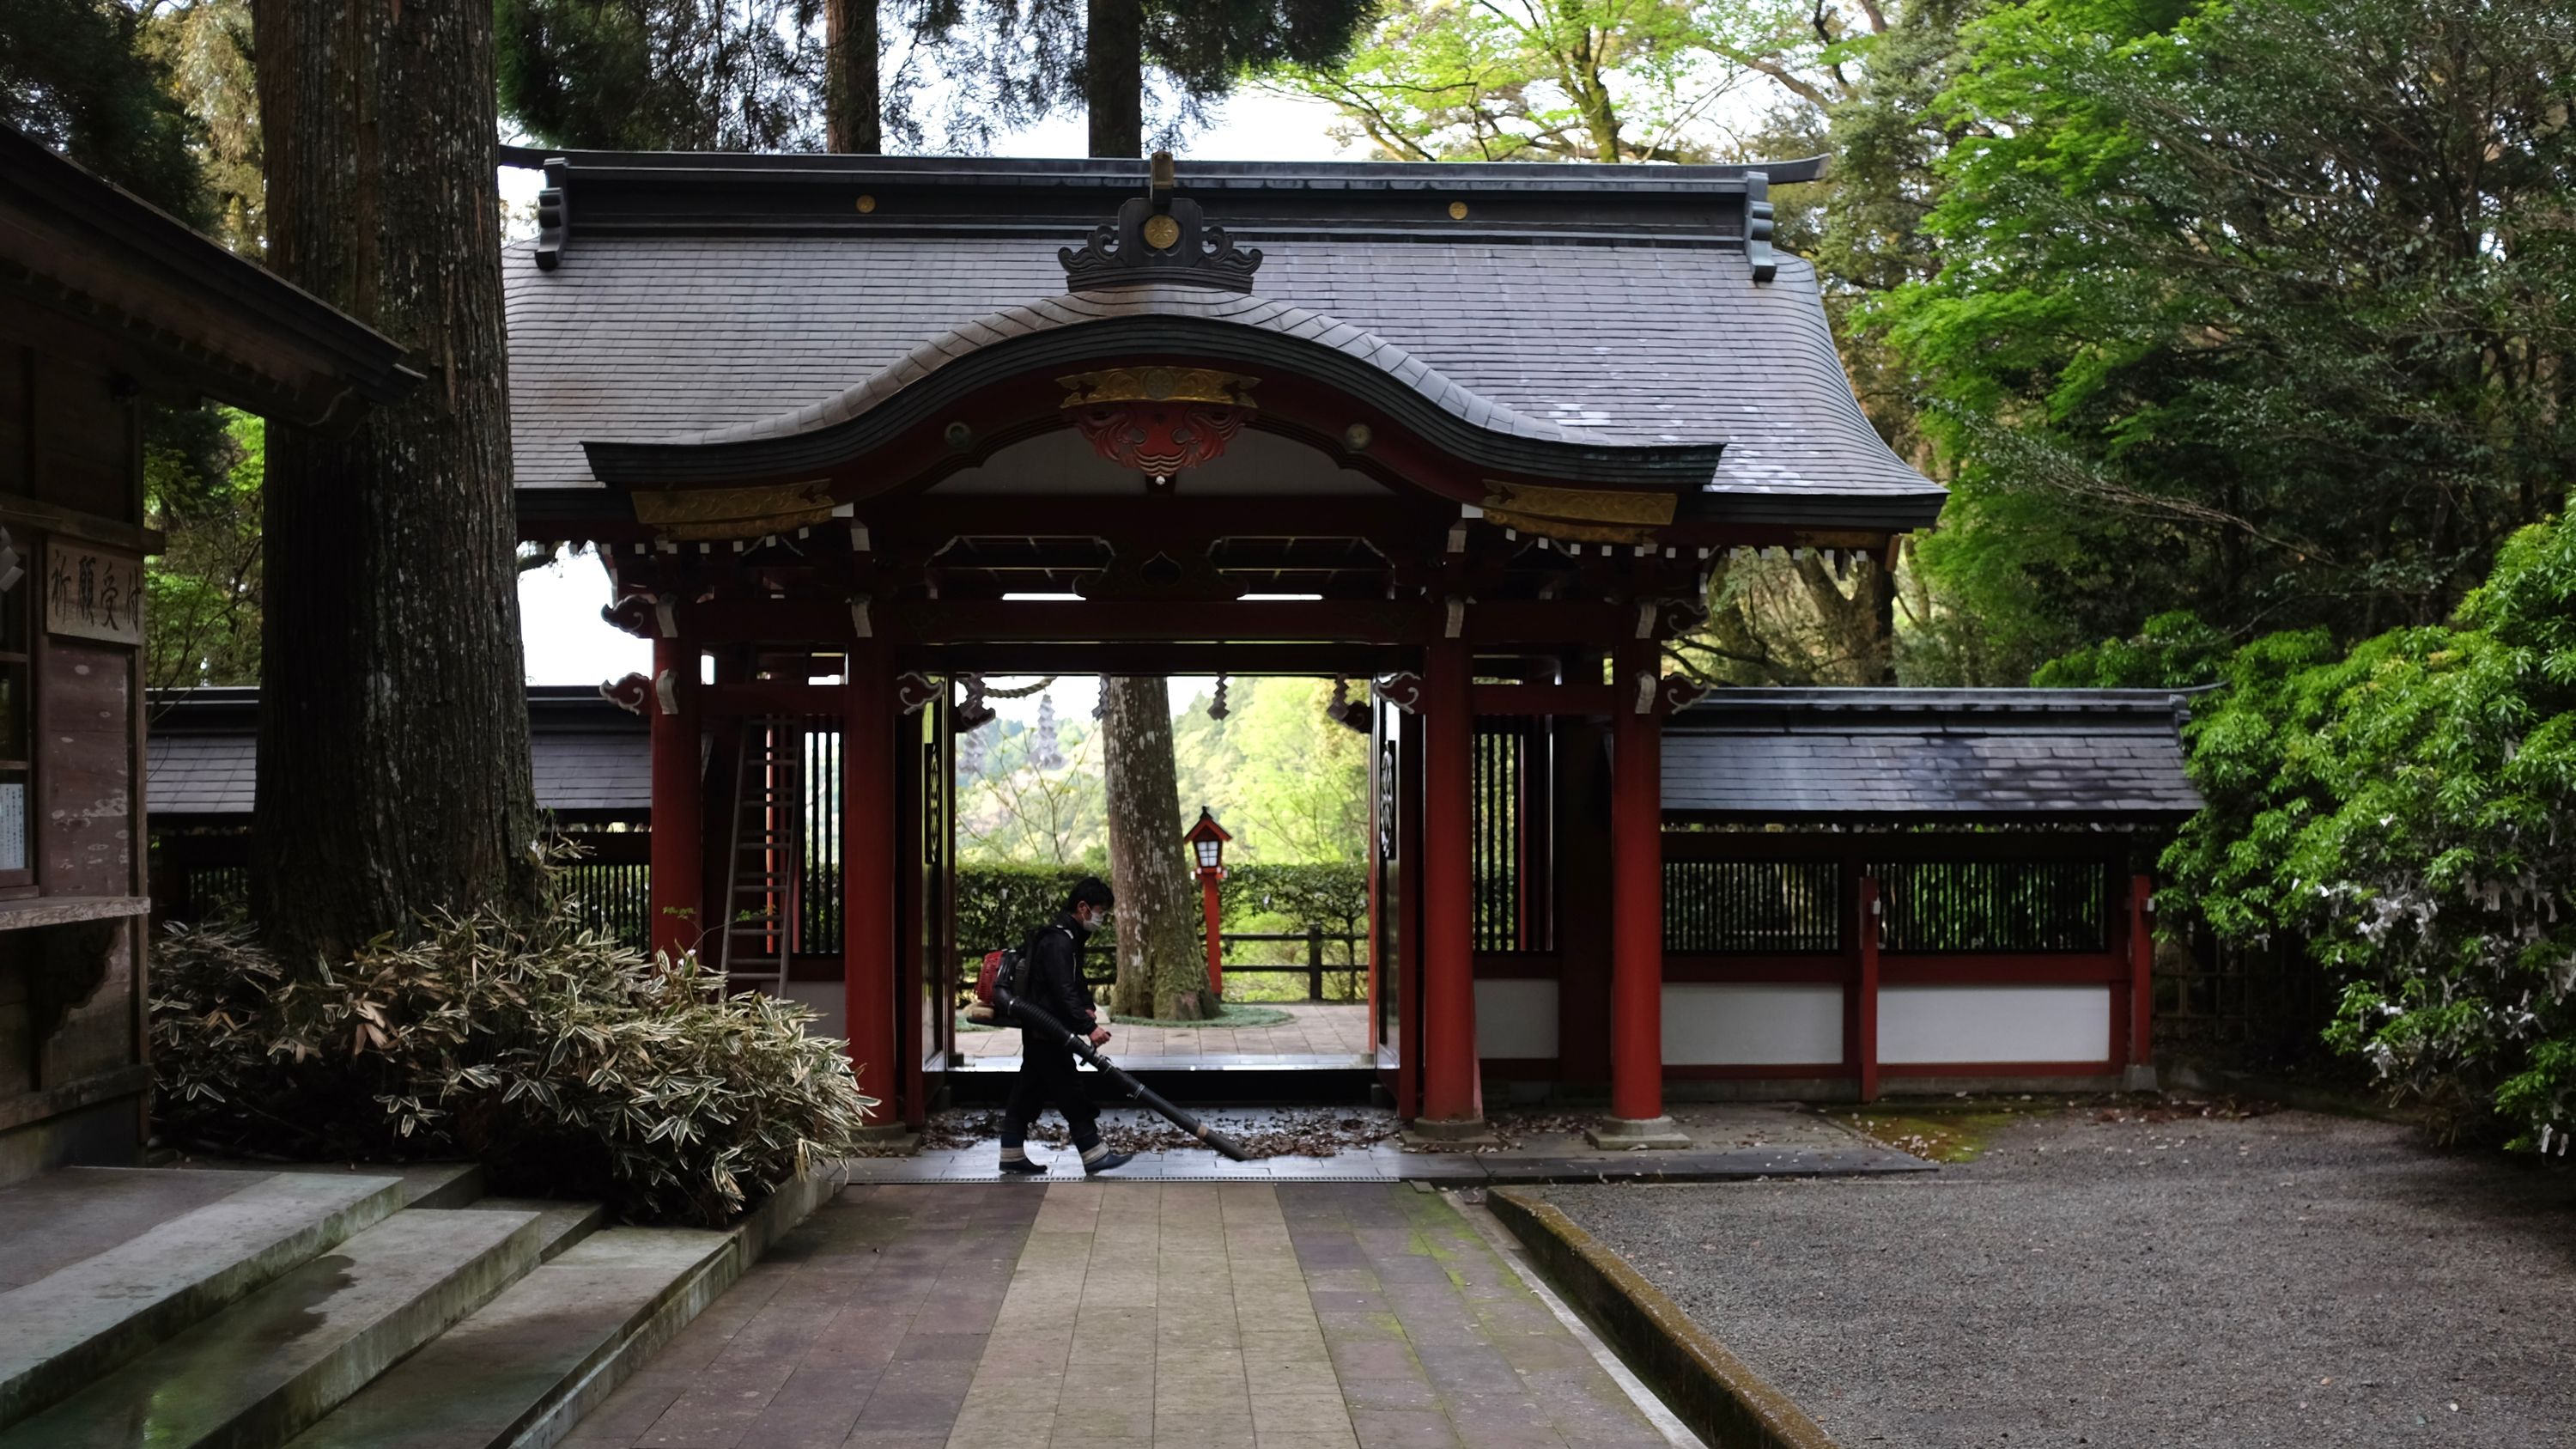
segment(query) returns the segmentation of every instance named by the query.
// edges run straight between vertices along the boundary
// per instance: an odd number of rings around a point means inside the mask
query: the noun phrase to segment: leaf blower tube
[[[1234,1161],[1251,1161],[1247,1151],[1230,1138],[1154,1092],[1100,1054],[1085,1035],[1071,1032],[1050,1014],[1013,996],[1006,988],[997,988],[993,996],[1005,1015],[1020,1022],[1023,1032],[1046,1032],[1064,1040],[1077,1057],[1091,1065],[1118,1085],[1130,1098],[1151,1109],[1205,1145]]]

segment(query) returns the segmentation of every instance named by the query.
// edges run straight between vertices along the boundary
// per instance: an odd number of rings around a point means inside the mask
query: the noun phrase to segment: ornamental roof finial
[[[1069,290],[1080,291],[1163,283],[1247,293],[1262,258],[1261,250],[1236,248],[1220,227],[1207,225],[1197,202],[1177,194],[1174,168],[1169,152],[1156,152],[1150,163],[1148,195],[1124,201],[1114,222],[1095,228],[1083,247],[1059,249]]]

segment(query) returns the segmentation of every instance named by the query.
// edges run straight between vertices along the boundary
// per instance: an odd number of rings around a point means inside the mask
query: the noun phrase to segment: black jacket
[[[1067,911],[1034,934],[1024,950],[1026,968],[1023,998],[1031,1005],[1053,1017],[1068,1030],[1086,1034],[1097,1026],[1097,1007],[1091,990],[1082,977],[1078,946],[1091,933]]]

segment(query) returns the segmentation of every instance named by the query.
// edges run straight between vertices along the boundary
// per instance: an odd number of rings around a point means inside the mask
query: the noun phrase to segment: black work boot
[[[1132,1161],[1132,1154],[1111,1151],[1103,1147],[1096,1150],[1096,1154],[1085,1154],[1083,1161],[1085,1176],[1092,1176],[1111,1171],[1123,1166]]]
[[[1030,1160],[1019,1149],[1005,1149],[998,1169],[1005,1174],[1024,1175],[1045,1175],[1049,1170],[1046,1164]]]

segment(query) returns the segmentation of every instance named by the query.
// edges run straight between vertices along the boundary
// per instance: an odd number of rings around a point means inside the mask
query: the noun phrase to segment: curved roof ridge
[[[1316,310],[1253,294],[1220,293],[1201,288],[1154,283],[1110,289],[1072,292],[987,313],[935,335],[836,396],[789,412],[658,441],[675,446],[723,445],[780,439],[855,419],[946,366],[982,350],[1021,337],[1138,316],[1177,317],[1219,322],[1316,344],[1368,365],[1476,427],[1536,441],[1587,447],[1650,447],[1667,441],[1551,422],[1486,398],[1369,329]]]

